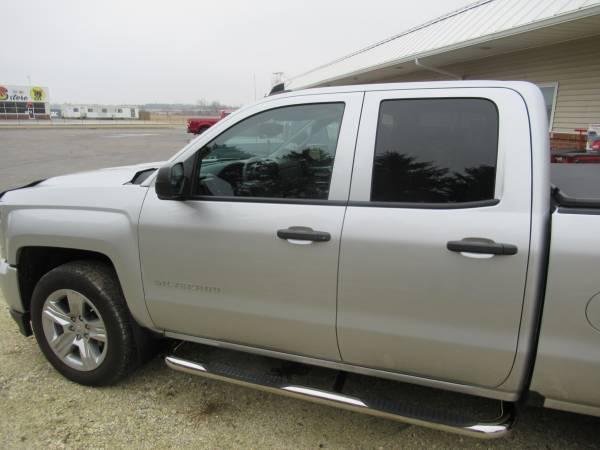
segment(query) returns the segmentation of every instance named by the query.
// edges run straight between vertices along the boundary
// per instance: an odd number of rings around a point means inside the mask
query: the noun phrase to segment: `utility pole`
[[[29,100],[26,104],[26,110],[28,115],[30,119],[33,118],[35,119],[35,114],[34,112],[32,100],[30,96],[31,96],[31,87],[32,87],[31,83],[31,79],[30,75],[27,75],[28,83],[28,96]]]

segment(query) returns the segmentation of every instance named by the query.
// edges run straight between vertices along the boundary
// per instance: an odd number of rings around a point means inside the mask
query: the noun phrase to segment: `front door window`
[[[322,103],[278,108],[255,115],[233,126],[200,150],[201,163],[194,194],[201,196],[210,196],[309,199],[326,200],[328,196],[336,149],[344,108],[344,103]]]

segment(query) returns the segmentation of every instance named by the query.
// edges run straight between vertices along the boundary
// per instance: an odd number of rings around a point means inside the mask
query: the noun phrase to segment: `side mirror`
[[[183,200],[188,196],[189,182],[188,178],[185,173],[185,168],[183,162],[180,162],[173,165],[162,166],[158,171],[155,184],[155,188],[158,198],[162,200]]]

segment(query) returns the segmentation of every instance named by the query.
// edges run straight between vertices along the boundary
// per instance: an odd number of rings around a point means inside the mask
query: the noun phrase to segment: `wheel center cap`
[[[77,334],[81,334],[84,329],[84,327],[83,323],[78,320],[76,320],[74,326],[74,330]]]

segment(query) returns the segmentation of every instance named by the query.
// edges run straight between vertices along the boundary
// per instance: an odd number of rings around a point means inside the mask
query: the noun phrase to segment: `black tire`
[[[197,130],[196,135],[199,135],[203,133],[210,128],[209,126],[205,125],[204,125]]]
[[[69,262],[54,269],[43,276],[37,284],[32,294],[31,311],[32,328],[39,346],[47,359],[59,373],[70,380],[83,385],[96,386],[113,384],[125,376],[139,365],[140,360],[134,332],[136,326],[129,312],[114,269],[105,263],[90,260]],[[107,346],[104,358],[98,367],[90,371],[77,370],[64,363],[52,349],[47,341],[42,322],[42,309],[47,298],[54,292],[62,289],[69,289],[80,293],[89,299],[100,314],[105,325]]]

